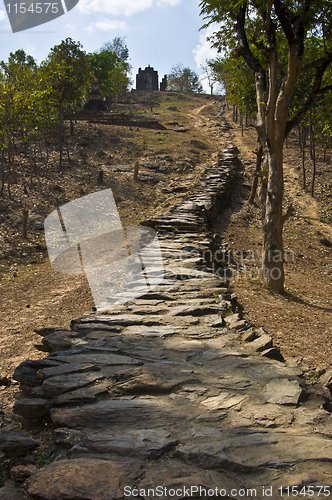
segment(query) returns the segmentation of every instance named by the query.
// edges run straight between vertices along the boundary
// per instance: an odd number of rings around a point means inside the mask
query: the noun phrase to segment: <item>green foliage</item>
[[[74,42],[71,38],[67,38],[58,45],[54,46],[51,50],[47,58],[42,64],[42,78],[41,82],[44,87],[50,88],[50,99],[55,105],[60,107],[81,106],[83,100],[86,95],[92,80],[93,75],[87,55],[79,42]]]
[[[129,51],[124,38],[120,37],[115,37],[112,42],[105,43],[99,51],[94,53],[88,54],[88,59],[95,77],[98,79],[99,86],[99,90],[103,97],[108,98],[120,95],[127,90],[130,83],[130,80],[128,74],[131,68],[130,64],[127,61],[129,57]]]
[[[225,88],[228,101],[230,104],[238,106],[241,112],[248,114],[254,114],[257,110],[255,86],[255,80],[253,75],[246,64],[241,58],[240,60],[230,57],[217,57],[216,59],[208,61],[208,64],[212,71],[216,80]]]
[[[121,37],[117,36],[111,41],[113,42],[107,42],[102,46],[101,50],[106,50],[112,52],[114,52],[119,59],[123,62],[127,64],[127,71],[129,71],[131,67],[129,63],[128,64],[129,54],[129,50],[127,46],[125,41],[125,37]]]
[[[99,86],[99,90],[103,97],[109,97],[118,95],[126,90],[130,82],[127,73],[127,66],[116,54],[116,53],[107,49],[102,49],[101,51],[94,53],[88,55],[88,59],[94,74],[98,80]]]
[[[179,63],[171,68],[171,72],[167,76],[167,83],[168,87],[174,91],[186,93],[202,93],[203,91],[202,85],[200,84],[198,75],[188,67],[184,67],[181,63]]]
[[[331,0],[303,2],[295,0],[279,0],[271,3],[266,0],[258,2],[243,0],[203,0],[200,2],[201,14],[205,20],[204,28],[216,22],[219,26],[210,38],[211,44],[224,54],[208,63],[220,82],[224,85],[230,102],[239,106],[242,111],[252,110],[256,107],[253,102],[256,91],[256,79],[258,75],[258,66],[266,82],[266,105],[271,85],[271,66],[272,56],[277,62],[277,74],[276,78],[278,91],[283,91],[289,69],[290,40],[295,33],[301,20],[303,20],[303,31],[299,31],[298,37],[303,36],[303,46],[299,43],[298,48],[304,53],[297,56],[300,61],[303,57],[303,67],[296,76],[296,84],[292,90],[288,106],[288,118],[290,127],[298,123],[298,118],[302,119],[315,101],[315,97],[332,88],[331,70],[328,68],[332,61],[332,35]],[[239,27],[239,11],[245,10],[244,33],[240,34]]]

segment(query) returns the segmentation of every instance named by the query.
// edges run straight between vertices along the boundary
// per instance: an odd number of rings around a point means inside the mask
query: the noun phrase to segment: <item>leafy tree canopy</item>
[[[203,89],[198,76],[195,72],[188,67],[184,67],[181,63],[176,64],[178,65],[173,66],[170,72],[167,76],[167,83],[168,87],[175,91],[187,93],[202,93]]]
[[[224,52],[223,68],[225,81],[231,88],[234,99],[239,100],[238,81],[243,80],[243,97],[248,93],[245,66],[241,69],[238,77],[236,65],[244,63],[254,78],[257,112],[257,124],[256,128],[263,151],[264,158],[261,179],[261,197],[263,245],[262,274],[272,290],[280,293],[284,292],[283,246],[282,232],[284,224],[292,213],[291,206],[283,216],[283,148],[284,140],[292,129],[302,121],[308,111],[319,97],[327,95],[332,88],[332,81],[330,67],[332,60],[332,0],[202,0],[200,4],[202,14],[206,21],[204,28],[214,23],[218,23],[218,28],[210,39],[219,50]],[[252,93],[252,85],[248,91]]]

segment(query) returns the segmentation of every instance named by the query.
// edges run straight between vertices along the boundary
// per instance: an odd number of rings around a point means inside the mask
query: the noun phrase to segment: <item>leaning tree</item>
[[[283,144],[290,131],[299,124],[319,95],[325,94],[332,89],[329,67],[332,61],[332,0],[202,0],[200,4],[201,12],[205,19],[204,28],[214,23],[219,25],[213,36],[214,45],[231,57],[243,58],[255,79],[257,107],[257,133],[263,148],[264,158],[263,162],[261,194],[263,239],[262,273],[272,291],[280,293],[284,291],[283,242],[282,234],[284,224],[292,213],[291,206],[283,215]],[[300,106],[292,107],[293,98],[304,77],[308,77],[310,81],[309,91],[304,95]]]

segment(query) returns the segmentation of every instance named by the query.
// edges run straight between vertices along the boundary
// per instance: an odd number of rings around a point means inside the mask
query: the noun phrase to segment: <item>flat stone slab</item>
[[[111,500],[124,498],[124,487],[129,484],[135,484],[144,472],[140,465],[133,461],[119,461],[101,460],[89,458],[77,458],[79,459],[63,460],[53,463],[33,474],[29,481],[27,491],[31,497],[43,500],[77,499],[92,500]]]
[[[210,397],[201,402],[206,408],[213,411],[214,410],[227,409],[236,407],[236,408],[240,409],[241,405],[248,397],[247,395],[243,395],[233,394],[228,392],[224,392],[219,395],[220,396]]]
[[[69,405],[72,404],[85,404],[94,402],[98,396],[109,393],[109,384],[108,380],[98,384],[91,387],[84,387],[71,391],[66,392],[60,395],[53,400],[53,405],[56,406],[67,404]]]
[[[62,375],[69,373],[81,373],[93,371],[99,371],[100,368],[88,363],[87,364],[75,363],[60,363],[56,366],[41,369],[37,373],[38,379],[42,380],[46,379],[50,377]]]
[[[11,457],[19,457],[24,455],[38,447],[41,444],[34,440],[29,437],[27,437],[22,434],[18,432],[13,432],[4,430],[0,430],[0,449],[6,456]]]
[[[109,325],[109,326],[116,325],[126,326],[142,324],[143,320],[140,316],[125,314],[121,315],[121,314],[109,316],[111,315],[106,315],[82,317],[78,320],[75,320],[74,323],[83,324],[83,325],[87,323],[91,325],[96,325],[96,328],[100,328],[100,324]]]
[[[51,410],[51,416],[54,423],[62,427],[77,428],[86,428],[100,430],[112,429],[116,426],[129,430],[129,428],[137,429],[149,427],[152,428],[163,426],[172,426],[187,418],[186,416],[174,410],[174,407],[166,403],[147,399],[137,399],[135,400],[110,400],[102,401],[92,405],[86,405],[75,408],[64,408]]]
[[[109,365],[141,365],[142,361],[136,359],[129,356],[124,356],[116,354],[104,352],[94,352],[92,349],[90,353],[88,350],[76,354],[70,352],[65,356],[60,354],[51,358],[65,363],[82,364],[86,364],[90,363],[96,366]]]
[[[283,405],[297,405],[301,396],[303,392],[303,388],[299,385],[301,384],[296,380],[290,380],[287,378],[279,378],[272,380],[265,386],[263,390],[263,394],[267,402],[272,403]]]
[[[82,440],[83,445],[92,453],[108,454],[115,453],[120,456],[129,457],[138,457],[151,460],[160,458],[159,457],[177,444],[177,440],[170,438],[169,432],[162,430],[154,429],[154,431],[146,430],[131,431],[121,434],[117,434],[112,432],[108,434],[104,433],[94,433],[87,436]]]
[[[55,376],[47,378],[43,383],[42,388],[44,393],[46,397],[53,398],[65,392],[80,388],[105,377],[101,372],[88,372],[86,373],[79,373],[60,375]]]
[[[249,345],[250,349],[259,352],[263,351],[273,346],[273,341],[271,337],[267,334],[263,334],[263,335],[252,341]]]
[[[183,329],[179,327],[174,326],[174,327],[166,325],[164,326],[149,327],[145,326],[131,326],[127,327],[122,331],[122,335],[136,335],[148,338],[165,338],[173,335],[177,333],[181,333]]]
[[[203,304],[201,305],[198,304],[194,306],[180,306],[174,307],[170,310],[169,315],[172,316],[201,316],[215,314],[219,312],[220,308],[216,305],[210,305],[212,304],[206,305]],[[221,321],[221,316],[220,319]]]
[[[332,448],[330,440],[312,436],[296,436],[289,434],[274,432],[275,433],[260,430],[240,429],[238,431],[226,432],[220,441],[211,443],[191,446],[179,446],[174,453],[174,457],[179,457],[187,463],[198,465],[205,469],[220,469],[241,472],[252,472],[264,467],[270,468],[290,466],[298,462],[313,460],[323,463],[332,459]]]

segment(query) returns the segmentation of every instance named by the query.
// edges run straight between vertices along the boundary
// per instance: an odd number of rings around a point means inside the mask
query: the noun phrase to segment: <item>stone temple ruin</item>
[[[140,67],[136,78],[136,91],[151,92],[159,90],[158,76],[158,72],[152,67],[149,64],[143,71]],[[165,91],[167,87],[167,75],[164,76],[160,85],[160,91]]]

